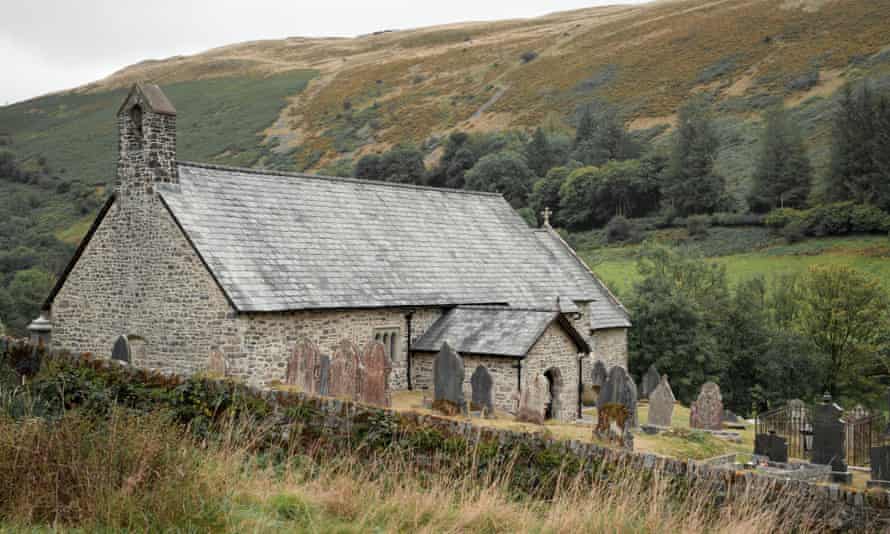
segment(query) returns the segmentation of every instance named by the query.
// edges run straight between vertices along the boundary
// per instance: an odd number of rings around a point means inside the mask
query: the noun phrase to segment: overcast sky
[[[383,29],[402,29],[473,20],[493,20],[541,15],[552,12],[606,4],[639,3],[643,0],[448,0],[431,2],[427,0],[190,0],[3,0],[0,9],[0,106],[50,92],[78,86],[105,77],[120,68],[144,60],[196,53],[213,47],[250,40],[302,36],[353,36]]]

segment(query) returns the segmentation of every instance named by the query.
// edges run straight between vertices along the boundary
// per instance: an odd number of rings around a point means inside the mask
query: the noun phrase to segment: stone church
[[[517,394],[537,372],[550,380],[553,417],[570,421],[579,415],[582,378],[589,381],[592,362],[600,358],[608,367],[627,364],[626,333],[630,325],[626,310],[549,225],[532,230],[500,195],[185,162],[176,160],[176,109],[157,85],[136,84],[117,113],[119,136],[117,185],[45,303],[43,317],[50,320],[52,348],[119,358],[139,367],[183,374],[203,372],[211,361],[222,362],[227,374],[260,387],[284,381],[289,357],[298,343],[310,342],[325,354],[345,338],[360,346],[373,339],[383,343],[392,365],[390,389],[431,389],[433,357],[446,340],[464,358],[467,380],[477,365],[485,365],[493,376],[496,408],[515,412]]]

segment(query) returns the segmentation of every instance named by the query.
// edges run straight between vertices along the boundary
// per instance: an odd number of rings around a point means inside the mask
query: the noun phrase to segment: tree
[[[711,213],[717,210],[723,199],[725,192],[725,180],[714,171],[714,164],[719,146],[719,142],[708,114],[696,104],[692,103],[681,108],[679,116],[679,123],[669,166],[666,173],[663,195],[669,206],[676,210],[680,215]]]
[[[760,153],[757,161],[752,192],[748,200],[751,210],[757,212],[766,212],[777,207],[801,208],[805,206],[810,187],[812,168],[797,127],[792,122],[784,108],[780,107],[767,114],[766,125],[761,141]]]
[[[719,381],[728,365],[717,338],[719,319],[728,306],[729,294],[724,268],[661,246],[645,245],[641,251],[637,267],[643,279],[634,286],[634,296],[628,300],[634,326],[629,332],[629,345],[632,370],[640,376],[652,364],[671,377],[671,384],[678,399],[687,403],[694,399],[700,385],[709,380]]]
[[[380,164],[381,179],[391,182],[417,185],[425,183],[426,170],[422,153],[415,147],[407,145],[399,145],[385,153],[381,159]]]
[[[356,178],[368,180],[382,180],[381,164],[382,158],[376,154],[370,154],[359,159],[355,166],[353,175]]]
[[[543,177],[556,163],[556,155],[543,129],[539,127],[535,131],[532,138],[526,146],[525,151],[525,155],[528,166],[534,172],[536,176]]]
[[[627,160],[623,161],[611,161],[599,167],[582,167],[571,173],[560,188],[560,216],[567,226],[577,229],[587,229],[594,226],[601,226],[617,215],[628,217],[638,217],[644,215],[657,203],[658,193],[658,184],[650,178],[651,167],[644,168],[639,160]]]
[[[590,106],[586,106],[582,114],[577,131],[572,154],[572,158],[586,165],[597,166],[613,160],[624,160],[638,158],[640,151],[639,147],[632,139],[626,129],[623,121],[615,107],[604,104],[595,115]]]
[[[796,320],[796,326],[799,332],[809,338],[826,359],[822,384],[824,389],[836,397],[847,386],[860,382],[860,378],[875,375],[880,362],[876,358],[882,333],[890,326],[888,319],[888,297],[876,280],[847,266],[815,266],[800,280],[800,310]],[[843,393],[856,393],[849,389]]]
[[[559,200],[560,188],[573,170],[569,167],[554,167],[549,171],[545,177],[538,180],[534,183],[531,194],[529,198],[529,204],[537,218],[546,209],[550,209],[552,213],[550,220],[552,225],[557,226],[562,222],[559,213],[560,198]]]
[[[519,208],[526,205],[534,175],[527,165],[523,157],[514,151],[502,151],[482,157],[471,170],[466,173],[465,178],[467,187],[474,190],[501,193],[514,208]]]
[[[21,335],[26,335],[26,327],[39,313],[41,305],[49,293],[54,283],[54,276],[42,269],[35,267],[16,272],[10,283],[5,297],[0,298],[0,305],[6,306],[6,309],[0,309],[0,316],[8,321],[7,325],[14,334]]]

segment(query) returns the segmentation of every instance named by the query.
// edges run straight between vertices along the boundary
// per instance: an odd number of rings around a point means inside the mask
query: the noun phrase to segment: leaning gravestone
[[[447,415],[455,415],[463,412],[465,405],[463,390],[464,374],[464,368],[463,359],[445,342],[434,360],[434,395],[433,408]]]
[[[218,351],[212,351],[208,359],[207,370],[209,375],[216,377],[223,377],[227,376],[227,364],[224,356]]]
[[[537,373],[527,384],[520,396],[519,408],[517,420],[523,422],[527,422],[537,424],[543,424],[545,420],[546,407],[550,401],[549,382],[543,374]]]
[[[830,395],[826,393],[822,403],[816,406],[813,419],[813,440],[812,463],[822,465],[830,465],[832,469],[831,477],[834,482],[847,482],[852,479],[852,475],[847,468],[844,442],[845,438],[845,424],[841,418],[843,412],[841,408],[833,403]]]
[[[667,375],[663,375],[655,388],[650,394],[648,416],[648,424],[665,427],[671,426],[673,410],[676,400],[669,383]]]
[[[637,415],[637,401],[638,399],[636,386],[632,379],[625,369],[619,366],[613,366],[610,370],[607,380],[601,389],[597,402],[597,411],[601,410],[606,404],[623,404],[627,409],[630,419],[631,427],[636,427],[638,422]]]
[[[119,336],[113,347],[112,354],[112,359],[122,362],[129,363],[131,362],[131,354],[128,340],[127,340],[126,336]]]
[[[331,361],[328,391],[330,396],[353,400],[357,400],[357,380],[360,363],[359,349],[350,340],[343,340],[336,347]]]
[[[697,400],[692,403],[690,414],[690,427],[695,429],[716,430],[722,430],[723,404],[719,386],[712,382],[708,382],[703,385]]]
[[[360,400],[366,403],[386,407],[391,404],[389,390],[389,375],[392,368],[382,343],[373,341],[364,348],[361,360],[362,364],[359,368],[357,387],[360,393]]]
[[[648,399],[652,391],[659,385],[661,378],[656,368],[653,363],[642,377],[640,392],[642,398]]]
[[[491,417],[494,413],[493,390],[493,380],[491,374],[485,366],[479,365],[474,372],[471,378],[471,401],[472,409],[482,410],[483,416]]]

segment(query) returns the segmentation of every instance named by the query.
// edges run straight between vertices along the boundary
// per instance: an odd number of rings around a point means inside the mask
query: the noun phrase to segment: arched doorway
[[[544,372],[544,377],[547,379],[549,392],[549,400],[546,406],[545,413],[545,419],[551,419],[558,418],[561,407],[560,401],[563,384],[560,370],[557,368],[551,368]]]

